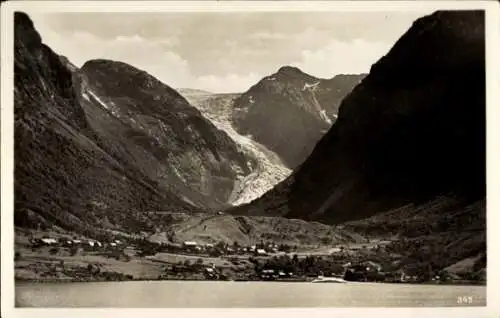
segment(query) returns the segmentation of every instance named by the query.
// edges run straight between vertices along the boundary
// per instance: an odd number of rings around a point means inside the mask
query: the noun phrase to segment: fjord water
[[[75,283],[16,283],[16,307],[131,307],[182,308],[269,307],[425,307],[471,306],[486,306],[486,286],[382,284],[369,283],[325,284],[272,282],[220,282],[198,281],[130,281],[124,282]],[[468,304],[458,304],[459,297],[467,300]]]

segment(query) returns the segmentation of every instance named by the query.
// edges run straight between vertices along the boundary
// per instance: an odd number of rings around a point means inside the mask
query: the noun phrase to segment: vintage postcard
[[[495,228],[499,177],[493,163],[500,159],[492,150],[500,148],[498,97],[499,11],[496,2],[413,2],[163,1],[15,1],[2,4],[2,315],[9,318],[59,314],[66,316],[211,315],[234,317],[256,315],[275,315],[286,310],[292,315],[343,315],[497,317],[500,300],[493,288],[498,282]]]

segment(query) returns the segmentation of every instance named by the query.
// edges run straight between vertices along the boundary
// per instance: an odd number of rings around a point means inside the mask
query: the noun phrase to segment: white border
[[[333,313],[337,318],[355,315],[379,315],[383,317],[439,317],[443,316],[458,317],[500,317],[500,285],[498,245],[499,237],[494,225],[500,223],[500,199],[498,195],[500,176],[500,169],[494,164],[500,162],[499,153],[493,150],[500,149],[500,128],[499,93],[500,83],[498,73],[500,66],[498,59],[500,55],[499,29],[499,4],[493,1],[301,1],[101,1],[10,1],[2,4],[1,17],[1,153],[1,225],[1,261],[1,301],[2,317],[32,317],[36,315],[64,317],[107,317],[114,316],[138,318],[144,315],[158,317],[169,315],[188,317],[196,317],[214,315],[218,318],[233,317],[254,317],[258,315],[278,315],[283,314],[289,317],[330,317]],[[19,10],[46,12],[238,12],[359,11],[367,12],[382,11],[410,11],[424,9],[446,9],[450,10],[479,9],[486,9],[487,101],[487,183],[487,236],[488,258],[487,285],[487,307],[467,308],[354,308],[306,309],[136,309],[39,309],[14,308],[13,237],[13,66],[13,12]]]

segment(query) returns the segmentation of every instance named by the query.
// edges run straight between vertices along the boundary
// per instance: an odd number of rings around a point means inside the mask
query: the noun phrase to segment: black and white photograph
[[[156,2],[141,9],[118,1],[72,6],[72,1],[15,1],[2,5],[2,285],[12,281],[12,296],[2,287],[2,298],[10,296],[14,308],[255,308],[484,307],[494,305],[487,294],[491,265],[490,214],[490,159],[487,166],[487,116],[493,80],[489,38],[499,26],[488,24],[499,9],[484,2],[455,9],[450,5],[386,5],[373,10],[377,2],[345,4],[304,2]]]

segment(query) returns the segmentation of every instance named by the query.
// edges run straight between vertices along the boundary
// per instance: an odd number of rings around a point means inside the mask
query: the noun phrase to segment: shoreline
[[[150,278],[138,278],[117,280],[95,279],[59,279],[55,278],[39,279],[22,278],[16,277],[13,283],[50,284],[79,283],[101,283],[124,282],[135,281],[142,282],[165,281],[174,281],[178,282],[182,281],[217,282],[243,283],[254,282],[277,283],[311,283],[311,280],[305,279],[275,280],[243,280],[239,279],[235,280],[214,280],[208,279],[186,278],[165,279],[157,278],[158,279]],[[359,284],[395,284],[399,285],[403,284],[408,285],[420,285],[451,286],[487,286],[487,282],[476,282],[472,281],[464,282],[444,282],[440,283],[428,282],[413,283],[409,282],[370,282],[348,281],[344,284],[354,283]]]

